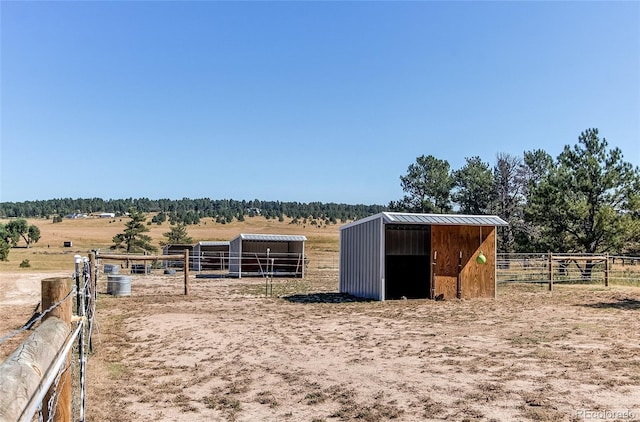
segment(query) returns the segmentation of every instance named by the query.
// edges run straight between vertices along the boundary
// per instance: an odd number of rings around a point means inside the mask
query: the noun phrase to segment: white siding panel
[[[380,218],[375,219],[368,219],[360,224],[351,225],[340,230],[340,292],[347,293],[360,297],[383,300],[381,265],[381,231],[383,227]]]
[[[229,250],[229,272],[231,275],[241,277],[241,270],[242,242],[242,238],[239,236],[230,241]]]

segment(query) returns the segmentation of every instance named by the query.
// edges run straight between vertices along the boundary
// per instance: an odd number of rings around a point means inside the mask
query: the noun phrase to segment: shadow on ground
[[[590,304],[584,304],[579,306],[581,306],[599,309],[611,309],[634,310],[640,310],[640,300],[627,298],[617,300],[608,302],[602,302]]]
[[[287,301],[295,303],[337,303],[360,302],[369,302],[373,300],[353,296],[345,293],[309,293],[307,294],[296,294],[282,297]]]

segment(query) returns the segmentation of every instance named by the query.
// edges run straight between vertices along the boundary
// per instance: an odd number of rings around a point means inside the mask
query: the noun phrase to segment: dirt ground
[[[41,287],[41,280],[50,277],[70,277],[71,273],[56,271],[41,273],[22,272],[0,272],[0,338],[23,326],[40,307]],[[30,333],[30,331],[24,331],[0,344],[0,361],[4,360]]]
[[[191,295],[183,296],[182,275],[133,276],[131,297],[99,296],[95,352],[88,361],[88,421],[411,421],[422,420],[537,421],[640,420],[640,287],[556,286],[552,295],[539,285],[501,285],[497,301],[485,299],[435,302],[424,300],[375,302],[356,301],[337,293],[337,271],[313,271],[305,279],[273,280],[273,297],[266,297],[263,279],[191,279]],[[19,305],[6,286],[27,285],[24,280],[3,275],[0,299],[0,336],[11,330],[11,323],[28,319],[37,300],[37,293]],[[32,284],[44,277],[31,275]],[[105,292],[103,279],[99,291]]]

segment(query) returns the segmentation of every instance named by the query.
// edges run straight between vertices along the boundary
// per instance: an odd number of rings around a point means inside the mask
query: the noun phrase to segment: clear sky
[[[625,160],[640,166],[640,2],[144,2],[122,1],[88,2],[16,2],[1,0],[1,117],[0,198],[1,202],[61,198],[200,198],[386,204],[403,196],[399,179],[417,156],[430,154],[460,169],[466,157],[478,155],[493,166],[497,152],[518,155],[540,147],[556,158],[565,144],[574,145],[581,131],[596,126],[612,147],[621,147]]]

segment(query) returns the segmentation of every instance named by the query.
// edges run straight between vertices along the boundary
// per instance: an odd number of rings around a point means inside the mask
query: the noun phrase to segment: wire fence
[[[0,365],[0,383],[13,385],[1,385],[3,391],[20,391],[20,400],[13,400],[9,397],[0,398],[3,402],[0,411],[0,419],[24,421],[51,421],[55,420],[84,421],[86,412],[86,366],[92,347],[92,337],[95,324],[95,315],[97,296],[96,286],[97,266],[87,258],[76,256],[75,270],[72,276],[72,287],[64,296],[40,312],[35,312],[27,323],[0,338],[0,345],[12,338],[37,326],[32,334]],[[12,377],[12,373],[30,359],[36,359],[40,356],[31,356],[30,352],[25,350],[30,347],[37,348],[39,355],[51,355],[52,359],[45,364],[49,366],[37,370],[42,372],[38,378],[37,385],[30,384],[21,377]],[[71,326],[60,345],[41,345],[36,342],[53,337],[45,332],[50,329],[52,333],[61,326],[65,326],[64,318],[47,319],[55,311],[62,311],[66,305],[69,310],[75,309],[75,315],[70,315]],[[68,411],[61,410],[60,404],[70,398],[70,405]],[[45,353],[39,351],[43,348],[50,349],[55,347],[59,348]],[[33,360],[38,366],[43,362]],[[28,384],[17,385],[24,381]]]
[[[550,275],[555,283],[604,283],[606,279],[611,284],[640,284],[640,257],[596,254],[516,253],[512,254],[497,254],[496,269],[496,278],[499,283],[518,282],[544,283],[549,281]],[[340,257],[338,252],[329,252],[302,257],[299,253],[244,253],[240,255],[234,255],[227,252],[216,251],[202,253],[197,256],[189,256],[189,269],[198,273],[209,273],[222,274],[237,273],[235,266],[242,262],[243,270],[261,275],[265,268],[271,268],[274,275],[298,275],[301,270],[301,262],[304,266],[304,270],[335,271],[339,269]],[[176,260],[166,260],[152,264],[148,264],[146,269],[142,270],[136,264],[122,270],[134,273],[151,273],[155,270],[169,269],[180,270],[185,265],[181,255],[176,255]],[[275,259],[275,265],[271,266],[271,259]]]
[[[499,283],[519,282],[546,283],[550,281],[554,283],[581,284],[601,284],[640,285],[640,256],[615,256],[604,254],[572,254],[568,253],[556,254],[544,254],[520,253],[518,254],[498,254],[496,265],[496,278]]]

